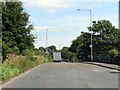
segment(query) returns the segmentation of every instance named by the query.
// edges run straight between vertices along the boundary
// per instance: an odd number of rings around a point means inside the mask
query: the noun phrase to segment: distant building
[[[45,55],[49,55],[51,51],[49,48],[47,48],[45,53],[47,54]]]

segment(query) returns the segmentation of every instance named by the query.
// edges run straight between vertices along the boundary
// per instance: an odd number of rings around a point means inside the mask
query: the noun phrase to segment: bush
[[[19,48],[15,46],[12,48],[12,53],[17,54],[19,54]]]
[[[109,55],[113,58],[114,56],[118,54],[118,50],[116,49],[112,49],[108,51]]]
[[[39,50],[34,50],[34,55],[43,55],[43,52]]]
[[[25,56],[29,57],[33,56],[33,51],[28,49],[25,49],[22,54]]]

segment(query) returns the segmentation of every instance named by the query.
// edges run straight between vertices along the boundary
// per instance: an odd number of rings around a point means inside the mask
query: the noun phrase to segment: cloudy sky
[[[64,46],[69,46],[71,45],[71,41],[75,39],[80,35],[81,31],[87,31],[87,27],[90,26],[90,15],[89,11],[84,11],[85,10],[92,10],[92,20],[95,21],[99,20],[103,20],[103,19],[111,21],[111,22],[114,26],[118,27],[118,0],[102,0],[98,2],[97,2],[94,0],[33,0],[22,0],[24,5],[25,10],[30,14],[30,22],[34,25],[34,29],[32,32],[37,38],[35,42],[35,47],[37,48],[41,46],[46,47],[46,29],[48,29],[48,46],[51,45],[55,45],[59,50],[59,45],[61,49]],[[79,8],[83,11],[77,11],[78,7]]]

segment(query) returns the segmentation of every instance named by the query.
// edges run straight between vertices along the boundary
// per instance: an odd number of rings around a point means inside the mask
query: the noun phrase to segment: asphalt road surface
[[[97,66],[93,65],[86,64],[80,63],[68,63],[62,62],[60,63],[48,63],[40,65],[31,70],[24,74],[19,76],[19,77],[13,79],[3,85],[3,88],[118,88],[118,74],[116,70],[113,70]]]

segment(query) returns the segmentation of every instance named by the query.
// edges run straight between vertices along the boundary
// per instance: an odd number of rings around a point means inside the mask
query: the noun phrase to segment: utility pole
[[[61,44],[59,44],[59,50],[61,50]]]
[[[46,47],[47,49],[48,41],[48,29],[46,29]]]
[[[48,49],[47,51],[48,43],[48,29],[46,29],[46,54],[48,54]]]
[[[92,37],[93,39],[92,34],[93,34],[92,29],[92,10],[90,10],[90,23],[91,29],[90,27],[91,33],[91,61],[93,61],[93,43],[92,40],[93,42]]]

